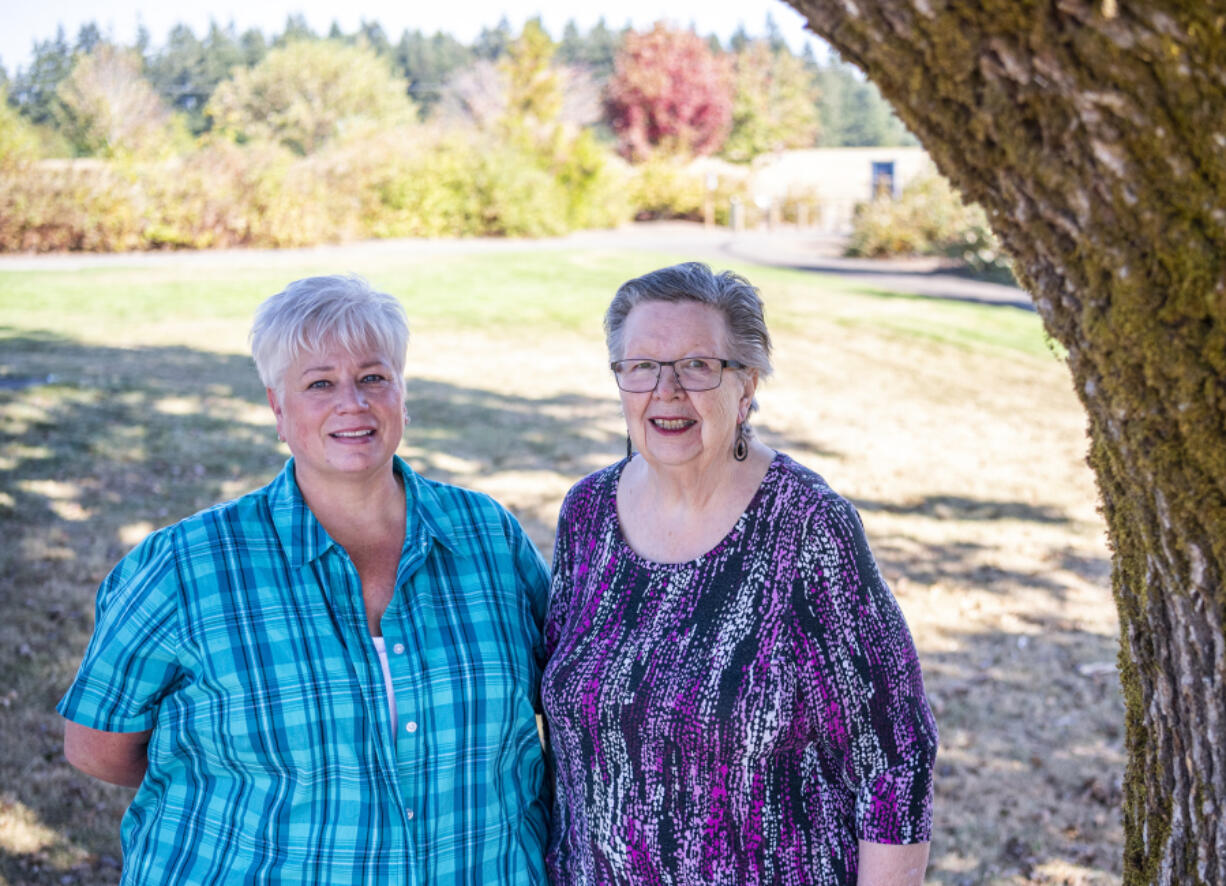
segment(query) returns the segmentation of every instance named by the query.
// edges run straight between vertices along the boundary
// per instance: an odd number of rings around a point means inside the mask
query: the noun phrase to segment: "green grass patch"
[[[203,343],[228,350],[241,349],[256,304],[295,278],[338,270],[308,262],[293,268],[270,269],[251,259],[213,268],[121,267],[82,270],[0,273],[0,325],[25,331],[48,330],[83,341],[117,343]],[[600,336],[600,317],[620,282],[681,258],[662,253],[550,249],[404,257],[380,255],[364,273],[375,285],[401,298],[415,331],[483,329],[541,336],[561,332]],[[900,336],[961,347],[1001,348],[1039,357],[1054,353],[1035,314],[1007,306],[974,304],[864,289],[832,277],[797,271],[732,265],[759,286],[767,303],[768,319],[774,329],[805,332],[830,324],[891,338]],[[212,331],[216,337],[202,339],[202,331]]]

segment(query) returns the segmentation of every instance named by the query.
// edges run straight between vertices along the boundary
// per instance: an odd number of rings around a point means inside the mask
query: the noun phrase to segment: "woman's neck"
[[[401,480],[390,465],[387,469],[374,476],[346,478],[340,480],[311,477],[295,477],[307,506],[333,539],[347,547],[346,542],[355,537],[369,538],[398,530],[402,536],[404,528],[405,500]]]
[[[746,488],[756,490],[776,453],[755,438],[749,441],[749,457],[740,463],[730,456],[714,462],[676,466],[653,464],[641,455],[628,465],[622,476],[629,472],[632,486],[643,499],[651,501],[653,505],[699,512],[726,497],[739,498]]]
[[[750,444],[750,455],[745,461],[720,464],[717,471],[702,473],[691,470],[684,472],[651,465],[641,458],[632,462],[623,471],[617,489],[617,510],[623,538],[629,546],[642,556],[655,562],[685,562],[704,555],[726,536],[752,501],[774,458],[774,452],[757,441]]]

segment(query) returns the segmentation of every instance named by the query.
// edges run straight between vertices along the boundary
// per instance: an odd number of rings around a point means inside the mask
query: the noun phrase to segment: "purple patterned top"
[[[777,453],[757,493],[730,533],[708,553],[694,561],[665,565],[643,559],[625,543],[616,513],[616,488],[627,459],[586,477],[567,494],[559,519],[546,641],[550,658],[541,685],[556,774],[556,794],[547,863],[553,884],[854,884],[858,839],[881,843],[922,843],[930,838],[932,779],[938,733],[924,694],[916,651],[901,612],[875,566],[856,510],[813,472]]]

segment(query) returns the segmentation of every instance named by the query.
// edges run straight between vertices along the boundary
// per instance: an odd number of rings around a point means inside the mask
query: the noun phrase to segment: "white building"
[[[811,220],[820,229],[833,232],[846,231],[850,226],[855,205],[882,194],[897,195],[913,178],[936,171],[925,151],[919,147],[859,147],[855,148],[819,148],[789,151],[757,158],[748,177],[751,197],[759,207],[802,199],[816,206],[817,217]]]

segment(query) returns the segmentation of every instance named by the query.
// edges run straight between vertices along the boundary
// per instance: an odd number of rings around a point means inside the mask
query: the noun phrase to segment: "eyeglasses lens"
[[[644,360],[620,361],[615,365],[614,370],[618,383],[622,390],[634,393],[646,393],[655,389],[665,368],[675,372],[674,380],[678,381],[681,388],[687,391],[700,391],[709,390],[719,386],[722,374],[721,360],[706,358],[688,358],[680,361],[663,362]]]

